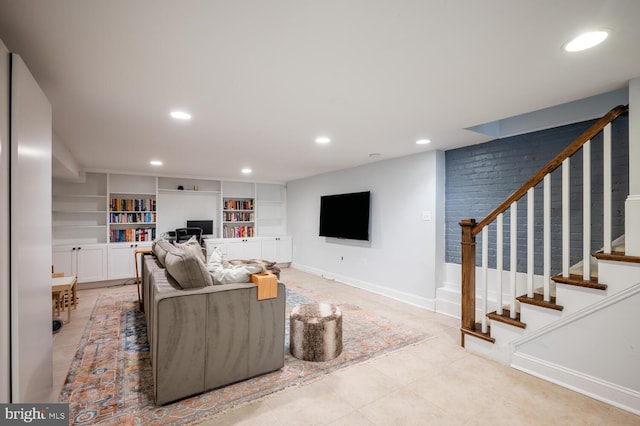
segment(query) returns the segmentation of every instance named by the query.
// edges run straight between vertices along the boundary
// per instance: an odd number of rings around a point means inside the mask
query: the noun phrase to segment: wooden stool
[[[292,310],[290,318],[290,352],[294,357],[307,361],[328,361],[340,355],[342,351],[342,315],[339,308],[330,304],[320,303],[322,304],[305,304],[297,306]]]

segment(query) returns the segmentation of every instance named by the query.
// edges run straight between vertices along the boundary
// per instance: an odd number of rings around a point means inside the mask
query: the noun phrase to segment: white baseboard
[[[302,271],[329,279],[334,280],[343,284],[358,288],[396,300],[418,307],[432,311],[436,310],[436,304],[434,299],[425,298],[421,296],[399,291],[360,280],[350,277],[348,277],[300,264],[292,262],[291,266]]]
[[[511,355],[511,367],[575,391],[630,412],[640,415],[640,392],[617,385],[559,365],[525,354],[516,352]]]

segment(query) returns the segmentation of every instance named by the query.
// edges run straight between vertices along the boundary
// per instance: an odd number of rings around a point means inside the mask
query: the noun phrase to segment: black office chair
[[[196,227],[186,227],[184,228],[179,228],[175,230],[176,236],[176,242],[178,243],[183,242],[189,240],[192,236],[196,236],[198,243],[202,245],[202,235],[203,229]]]

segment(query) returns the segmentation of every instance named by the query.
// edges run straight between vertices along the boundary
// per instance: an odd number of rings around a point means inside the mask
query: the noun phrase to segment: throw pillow
[[[158,258],[158,260],[163,267],[165,266],[165,262],[166,254],[171,251],[175,251],[175,247],[168,241],[162,238],[158,238],[153,242],[152,249],[153,254]]]
[[[204,263],[206,261],[206,257],[201,246],[198,242],[196,236],[192,236],[189,240],[183,243],[175,243],[175,246],[183,250],[191,251],[195,256],[199,256]]]
[[[213,285],[213,280],[200,255],[195,255],[192,250],[186,249],[171,251],[167,252],[165,259],[165,266],[168,272],[177,282],[183,289],[188,289],[199,288]]]

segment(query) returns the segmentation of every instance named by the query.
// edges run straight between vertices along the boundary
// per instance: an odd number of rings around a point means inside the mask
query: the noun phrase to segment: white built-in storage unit
[[[102,173],[86,173],[82,179],[72,181],[54,179],[52,186],[52,260],[55,272],[78,276],[78,282],[99,281],[108,279],[107,266],[107,236],[108,232],[107,215],[107,175]]]
[[[53,185],[53,262],[56,272],[77,275],[79,283],[123,279],[132,279],[135,275],[134,253],[136,249],[150,247],[154,239],[186,226],[188,220],[212,220],[213,232],[205,237],[207,251],[219,248],[228,259],[263,259],[286,263],[292,262],[292,239],[286,235],[286,192],[285,185],[213,180],[209,179],[154,176],[116,173],[85,173],[81,179],[72,181],[55,179]]]

